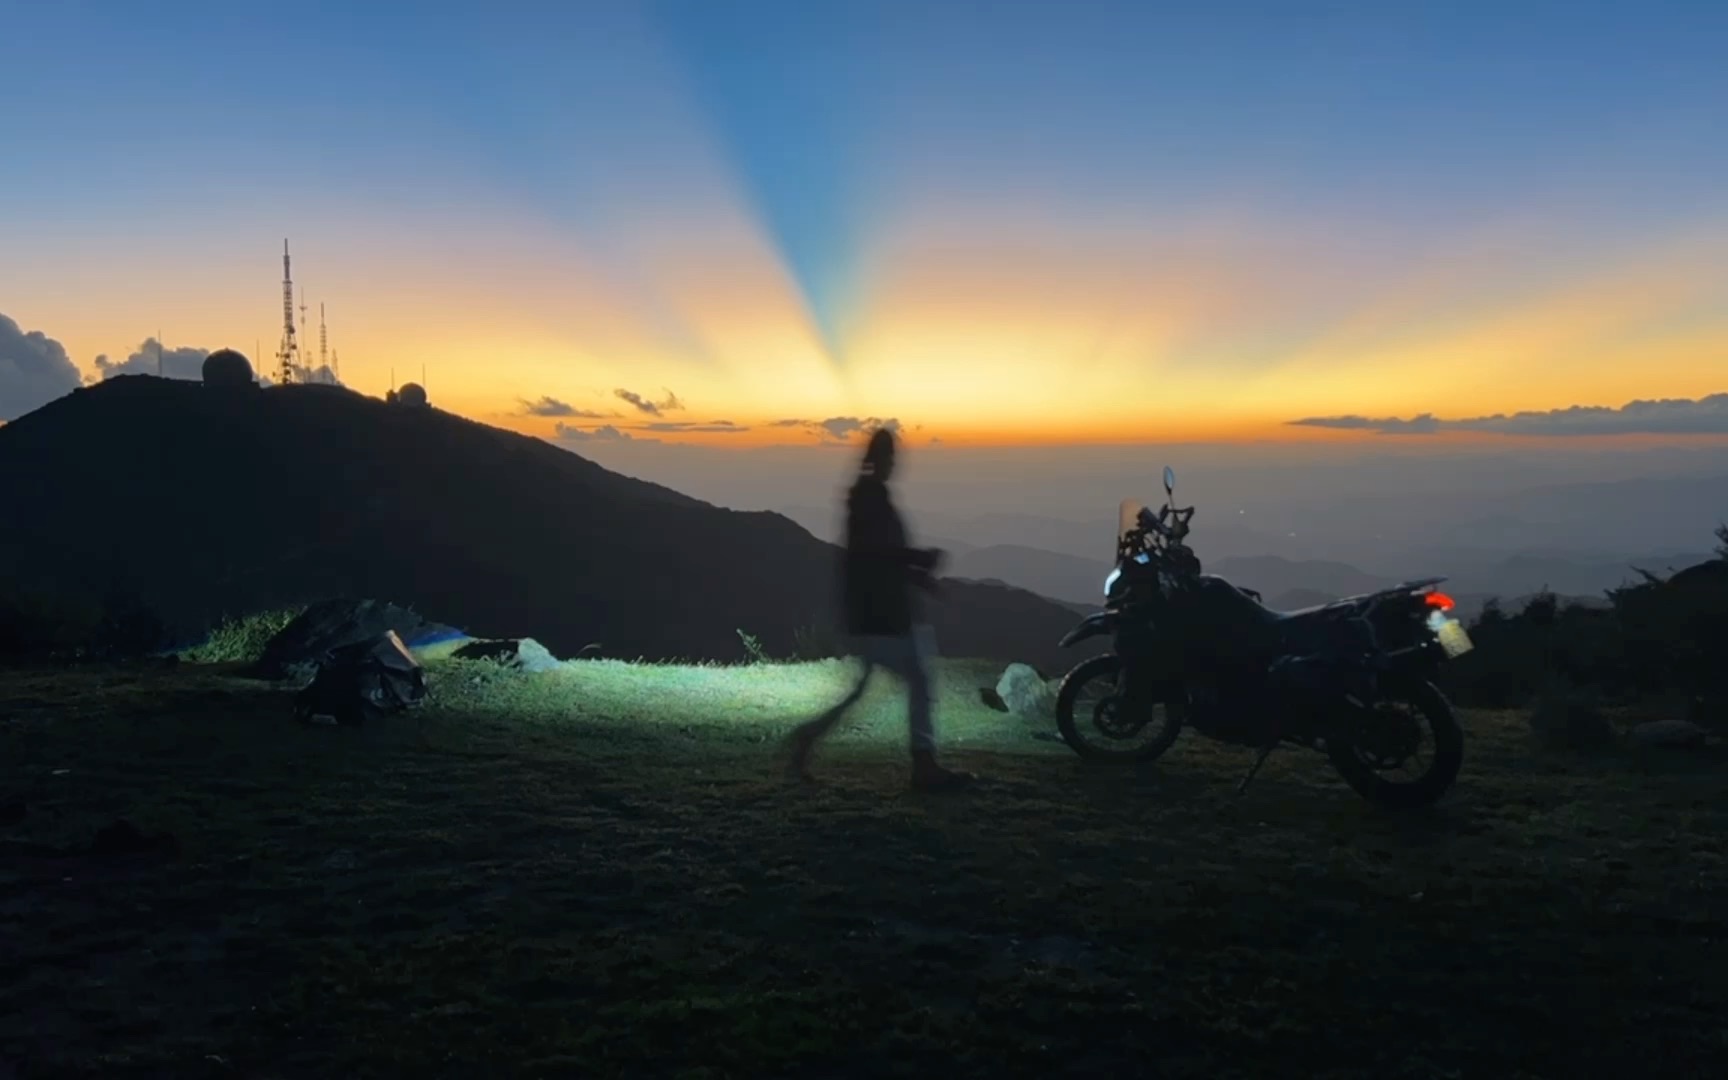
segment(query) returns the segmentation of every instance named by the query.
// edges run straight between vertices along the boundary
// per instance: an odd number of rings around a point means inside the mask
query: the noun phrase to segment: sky
[[[1350,447],[1358,456],[1490,445],[1642,445],[1728,436],[1728,363],[1728,4],[1708,2],[1213,3],[969,0],[496,3],[0,2],[7,49],[0,131],[0,421],[87,380],[154,369],[159,334],[171,373],[191,374],[205,350],[233,346],[268,367],[281,335],[281,242],[289,238],[315,349],[320,306],[346,382],[370,394],[423,375],[434,404],[633,468],[628,453],[683,443],[706,450],[821,445],[888,421],[931,450],[1097,444]]]

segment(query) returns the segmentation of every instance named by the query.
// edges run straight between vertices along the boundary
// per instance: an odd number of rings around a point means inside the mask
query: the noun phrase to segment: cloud
[[[901,429],[901,423],[895,418],[880,419],[876,418],[835,417],[820,422],[817,426],[830,441],[846,441],[853,435],[882,428],[898,433]]]
[[[705,423],[693,422],[659,421],[636,425],[634,429],[661,432],[684,433],[734,433],[747,432],[751,429],[747,426],[738,425],[726,420],[718,420]]]
[[[771,422],[768,426],[779,428],[800,428],[815,434],[823,444],[841,444],[849,441],[855,435],[882,427],[900,434],[905,430],[898,418],[883,418],[832,417],[824,420],[796,419],[784,419]]]
[[[1288,422],[1293,425],[1371,431],[1378,434],[1425,434],[1452,431],[1467,431],[1532,436],[1671,435],[1728,434],[1728,391],[1693,399],[1636,400],[1619,407],[1576,405],[1560,409],[1500,414],[1455,420],[1443,420],[1426,413],[1407,420],[1394,418],[1374,419],[1358,416],[1317,417]]]
[[[613,425],[606,425],[591,429],[584,429],[559,422],[555,427],[554,440],[568,442],[627,442],[650,443],[661,442],[659,439],[636,436]]]
[[[751,432],[754,427],[723,419],[704,421],[681,421],[658,419],[638,423],[610,424],[599,427],[578,427],[565,423],[556,424],[553,440],[573,442],[614,441],[658,442],[663,441],[650,435],[735,434]],[[832,417],[824,420],[786,419],[767,422],[763,427],[804,430],[815,436],[822,446],[847,446],[859,435],[883,428],[903,434],[907,430],[897,418]],[[649,406],[664,408],[664,403],[645,402]],[[627,401],[626,391],[618,391],[620,397]],[[932,446],[940,443],[939,439],[931,438]]]
[[[0,422],[11,421],[77,389],[81,383],[79,372],[60,343],[38,331],[24,333],[17,323],[8,317],[0,314]]]
[[[622,388],[614,389],[614,395],[647,415],[660,416],[663,412],[684,410],[685,406],[675,393],[668,389],[664,400],[657,402],[652,401],[635,392]]]
[[[620,388],[614,391],[616,397],[632,405],[640,411],[652,415],[660,415],[661,410],[658,405],[645,399],[634,392]]]
[[[861,431],[865,422],[855,417],[836,417],[817,422],[813,426],[819,434],[823,435],[832,440],[842,440]]]
[[[153,337],[147,339],[123,361],[110,361],[105,354],[96,357],[97,379],[107,379],[122,375],[156,375],[160,373],[163,377],[187,380],[202,380],[202,363],[212,350],[194,347],[165,348]],[[256,373],[257,359],[249,358]],[[158,366],[158,349],[162,358]]]
[[[632,433],[683,434],[721,433],[727,434],[748,432],[752,428],[726,420],[718,420],[705,422],[662,420],[630,425],[606,425],[594,428],[582,428],[561,422],[555,425],[555,440],[582,442],[599,441],[657,443],[663,440]]]
[[[524,415],[543,417],[554,417],[596,419],[603,419],[617,416],[617,412],[603,412],[580,409],[560,400],[547,396],[543,396],[536,401],[520,399]]]
[[[1430,414],[1422,414],[1407,420],[1392,418],[1372,418],[1356,415],[1306,418],[1288,422],[1293,426],[1307,426],[1333,429],[1373,431],[1378,434],[1396,435],[1401,434],[1430,434],[1438,432],[1441,422]]]
[[[1522,412],[1509,415],[1499,414],[1459,422],[1460,426],[1475,430],[1487,430],[1515,434],[1565,435],[1634,434],[1728,434],[1728,393],[1719,393],[1695,399],[1634,400],[1617,409],[1597,406],[1575,406],[1543,412]]]

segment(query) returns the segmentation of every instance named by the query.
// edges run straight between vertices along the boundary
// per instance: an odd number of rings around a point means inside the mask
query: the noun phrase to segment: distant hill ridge
[[[599,641],[609,656],[738,659],[742,629],[772,654],[787,655],[807,633],[825,634],[832,626],[838,550],[779,514],[722,509],[659,485],[623,476],[548,443],[432,409],[393,405],[335,386],[293,386],[224,392],[186,381],[127,375],[84,388],[0,428],[0,500],[8,519],[0,535],[0,574],[61,589],[124,587],[178,626],[206,625],[219,616],[324,596],[361,594],[411,604],[431,617],[480,634],[532,635],[562,653]],[[1059,655],[1054,643],[1074,622],[1072,609],[1015,588],[949,581],[931,612],[944,654],[1049,662]]]
[[[1507,553],[1474,558],[1459,565],[1431,553],[1415,552],[1400,561],[1408,569],[1401,577],[1370,572],[1337,560],[1292,559],[1277,555],[1208,557],[1205,543],[1196,543],[1206,571],[1261,592],[1271,606],[1290,610],[1379,589],[1423,575],[1447,576],[1447,587],[1465,613],[1474,615],[1489,597],[1500,597],[1504,606],[1519,604],[1545,587],[1563,599],[1586,603],[1605,603],[1606,590],[1638,579],[1636,566],[1662,574],[1709,559],[1706,553],[1649,559],[1573,558],[1533,554]],[[1010,583],[1069,604],[1101,602],[1103,580],[1111,565],[1107,557],[1090,559],[1024,545],[1004,543],[961,551],[953,560],[952,573],[965,578]]]

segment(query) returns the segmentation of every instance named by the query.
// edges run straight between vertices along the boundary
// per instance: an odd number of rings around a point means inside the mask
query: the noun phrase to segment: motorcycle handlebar
[[[1167,536],[1174,536],[1173,530],[1167,522],[1172,519],[1185,531],[1195,512],[1195,507],[1177,509],[1166,505],[1155,515],[1148,509],[1142,508],[1138,515],[1141,526]]]

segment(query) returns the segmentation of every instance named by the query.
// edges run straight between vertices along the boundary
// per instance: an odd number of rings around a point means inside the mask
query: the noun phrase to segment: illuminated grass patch
[[[253,662],[260,658],[267,643],[303,612],[304,608],[286,608],[255,613],[225,620],[203,642],[177,653],[182,661],[197,664],[220,664]]]
[[[640,664],[609,660],[571,662],[555,671],[538,674],[516,673],[493,663],[441,660],[427,663],[436,712],[481,714],[552,729],[561,726],[600,727],[625,735],[673,731],[731,742],[776,738],[845,697],[858,677],[859,667],[845,660],[723,665]],[[984,661],[939,661],[934,670],[938,732],[943,742],[971,744],[1004,741],[1027,743],[1031,731],[1045,728],[987,708],[979,701],[978,688],[995,684],[999,666]],[[835,743],[902,744],[906,738],[905,698],[901,682],[881,671],[833,738]]]

